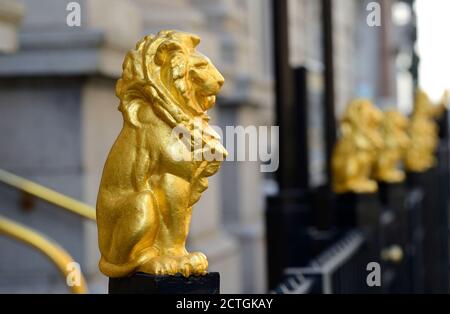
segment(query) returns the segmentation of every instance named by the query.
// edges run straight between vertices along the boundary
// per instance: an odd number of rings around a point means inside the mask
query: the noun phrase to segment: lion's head
[[[136,44],[136,48],[128,52],[123,63],[123,73],[116,86],[116,94],[120,100],[119,110],[122,112],[125,122],[123,134],[132,134],[135,144],[131,146],[130,152],[136,160],[134,164],[142,170],[146,169],[145,179],[156,171],[163,173],[169,172],[191,184],[192,205],[207,187],[207,178],[216,172],[227,153],[220,141],[220,137],[208,124],[209,118],[206,112],[215,104],[216,96],[224,83],[224,78],[207,57],[195,50],[201,39],[194,35],[177,31],[160,31],[156,36],[148,35]],[[205,159],[205,151],[218,158]],[[184,137],[186,133],[191,137],[186,141]],[[174,130],[185,130],[182,135]],[[147,184],[148,180],[142,180],[143,184]]]
[[[383,113],[368,100],[362,99],[355,99],[347,107],[342,119],[341,127],[342,137],[345,138],[350,137],[354,139],[356,143],[356,145],[362,149],[371,149],[375,148],[378,149],[383,147],[383,141],[379,131],[379,127],[383,117]]]
[[[172,126],[182,123],[186,124],[194,118],[204,116],[206,111],[214,105],[216,96],[224,82],[223,77],[207,57],[196,51],[196,47],[201,40],[196,35],[175,31],[160,31],[156,36],[148,35],[138,42],[135,49],[128,52],[123,64],[123,74],[116,86],[116,94],[121,102],[119,108],[123,113],[126,120],[136,126],[139,122],[136,101],[143,98],[151,104],[156,114]]]
[[[377,183],[370,178],[375,165],[376,157],[379,151],[383,146],[383,141],[380,132],[379,127],[383,117],[382,112],[373,105],[370,101],[363,99],[356,99],[349,103],[341,121],[341,137],[335,146],[332,159],[333,180],[333,188],[336,193],[345,193],[349,192],[360,193],[374,193],[377,189]]]
[[[413,115],[419,116],[430,117],[432,116],[432,105],[428,95],[424,90],[418,89],[416,92],[415,99]]]

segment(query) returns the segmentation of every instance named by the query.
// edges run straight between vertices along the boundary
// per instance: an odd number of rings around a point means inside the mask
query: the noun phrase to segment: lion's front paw
[[[391,171],[384,173],[385,174],[381,177],[384,181],[392,183],[402,182],[405,178],[405,174],[401,171],[397,170],[391,170]]]
[[[373,193],[377,191],[378,187],[378,185],[376,181],[364,179],[360,179],[362,180],[354,180],[348,183],[347,187],[349,191],[351,191],[357,193]]]
[[[159,256],[152,259],[140,267],[139,267],[138,271],[150,274],[159,275],[174,275],[178,273],[182,274],[184,277],[204,275],[207,273],[208,263],[206,256],[202,253],[198,252],[190,253],[183,256]]]
[[[208,263],[206,256],[203,253],[197,252],[191,253],[185,256],[180,258],[179,263],[179,271],[183,276],[188,277],[191,275],[204,275],[207,273]]]
[[[159,275],[175,275],[178,271],[178,265],[177,260],[171,257],[163,256],[159,256],[152,259],[140,267],[139,267],[138,271],[150,274]]]

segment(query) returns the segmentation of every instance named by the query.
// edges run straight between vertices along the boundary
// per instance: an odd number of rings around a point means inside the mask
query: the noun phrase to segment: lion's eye
[[[205,62],[200,62],[202,63],[198,63],[194,66],[197,68],[202,68],[200,69],[206,68],[208,64]]]

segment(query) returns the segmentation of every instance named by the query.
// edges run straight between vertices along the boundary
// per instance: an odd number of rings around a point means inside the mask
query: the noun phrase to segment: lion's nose
[[[217,80],[217,85],[218,83],[219,87],[222,87],[225,81],[224,77],[219,73],[219,76]]]

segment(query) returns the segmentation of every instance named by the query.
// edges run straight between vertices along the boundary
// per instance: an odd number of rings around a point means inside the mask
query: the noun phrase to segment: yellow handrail
[[[38,184],[13,174],[1,169],[0,170],[0,182],[13,187],[57,206],[68,210],[85,218],[95,221],[96,217],[95,209],[92,207],[84,203],[62,194]]]
[[[65,280],[70,274],[70,272],[67,268],[70,263],[74,262],[73,258],[62,248],[57,245],[58,244],[53,243],[44,236],[37,232],[31,229],[13,221],[0,215],[0,233],[4,234],[12,238],[20,241],[38,250],[48,257],[58,268]],[[85,279],[80,272],[80,285],[74,285],[69,287],[72,292],[79,294],[88,292],[88,291]]]

